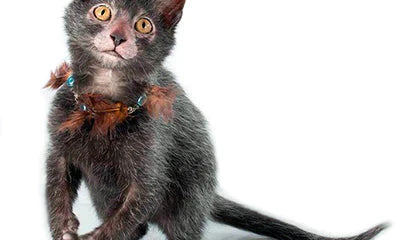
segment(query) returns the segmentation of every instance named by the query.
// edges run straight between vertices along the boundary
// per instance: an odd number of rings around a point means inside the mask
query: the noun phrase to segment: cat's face
[[[176,25],[180,19],[185,0],[76,0],[71,3],[66,12],[66,27],[69,38],[69,43],[72,57],[74,61],[80,61],[84,64],[90,62],[106,68],[123,68],[127,67],[145,71],[161,64],[170,51],[174,44],[174,30]]]

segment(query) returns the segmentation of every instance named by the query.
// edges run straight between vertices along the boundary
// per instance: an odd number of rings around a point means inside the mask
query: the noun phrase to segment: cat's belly
[[[89,191],[93,204],[98,215],[103,220],[112,215],[116,210],[120,208],[123,198],[123,189],[116,186],[116,183],[113,187],[111,183],[109,184],[96,184],[89,180],[89,182],[85,176],[85,181]]]
[[[127,180],[123,178],[121,173],[120,173],[115,165],[111,164],[97,164],[94,168],[89,167],[81,168],[83,179],[87,186],[94,206],[96,210],[99,217],[104,219],[112,215],[118,209],[119,209],[125,197],[125,192],[127,188],[131,185]],[[108,159],[103,159],[102,163],[107,160]]]

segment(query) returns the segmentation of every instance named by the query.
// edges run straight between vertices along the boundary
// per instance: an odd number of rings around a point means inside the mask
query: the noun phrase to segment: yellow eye
[[[110,20],[111,16],[111,9],[106,6],[102,5],[97,7],[94,9],[94,14],[97,19],[101,21],[106,21]]]
[[[151,22],[146,18],[142,18],[138,20],[135,25],[135,29],[139,32],[143,34],[148,34],[152,32],[153,30],[153,26]]]

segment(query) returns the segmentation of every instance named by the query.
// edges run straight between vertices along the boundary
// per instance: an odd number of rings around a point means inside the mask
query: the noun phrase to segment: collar
[[[45,86],[46,88],[58,89],[65,84],[75,96],[75,109],[59,127],[59,132],[70,132],[72,133],[81,129],[83,125],[87,122],[91,124],[91,128],[90,133],[94,135],[104,135],[114,130],[117,125],[123,122],[129,117],[135,117],[134,113],[141,109],[147,112],[151,118],[162,118],[165,122],[169,122],[173,117],[173,105],[178,92],[175,86],[162,87],[154,85],[149,87],[142,95],[138,97],[135,104],[129,106],[121,102],[114,102],[99,94],[77,94],[74,90],[77,80],[73,73],[72,69],[67,63],[63,63],[55,71],[51,73],[51,78]]]
[[[89,106],[92,104],[87,104],[84,99],[90,98],[91,96],[97,98],[97,99],[102,98],[102,96],[98,94],[83,94],[83,96],[81,96],[74,91],[75,83],[76,85],[76,80],[75,76],[71,72],[67,78],[65,83],[67,86],[73,93],[74,94],[76,103],[81,111],[85,111],[90,112],[94,114],[99,113],[108,113],[117,111],[121,111],[121,107],[124,108],[126,107],[129,115],[131,115],[144,106],[147,100],[147,91],[138,97],[136,103],[130,106],[127,106],[121,102],[117,102],[114,104],[119,105],[120,105],[120,107],[118,106],[107,108],[98,109],[94,106]]]

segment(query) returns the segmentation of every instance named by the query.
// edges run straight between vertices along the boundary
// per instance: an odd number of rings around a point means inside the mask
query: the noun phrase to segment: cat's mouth
[[[115,57],[120,59],[124,59],[125,58],[121,56],[118,52],[114,50],[109,50],[111,51],[103,51],[102,53]]]

